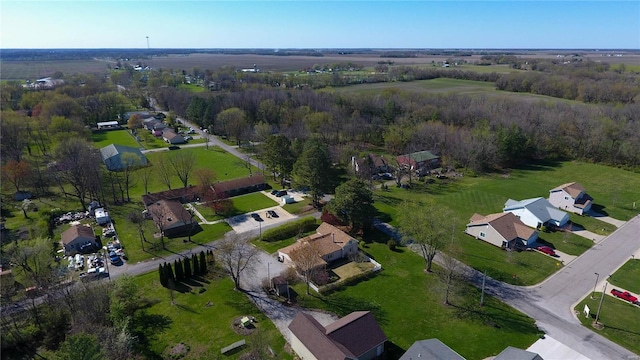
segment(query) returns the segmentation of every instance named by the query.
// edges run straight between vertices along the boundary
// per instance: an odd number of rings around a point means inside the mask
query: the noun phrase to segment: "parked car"
[[[539,246],[538,245],[537,250],[548,255],[555,257],[557,256],[553,248],[552,248],[548,246]]]
[[[259,222],[265,221],[256,213],[252,213],[251,216],[253,219]]]
[[[634,296],[628,292],[627,291],[623,292],[619,290],[615,289],[611,289],[611,294],[619,298],[630,302],[635,304],[638,300],[637,297]]]
[[[279,191],[274,195],[277,197],[281,197],[285,195],[287,195],[287,191],[285,190],[281,190]]]
[[[380,175],[380,178],[384,180],[393,180],[394,178],[392,174],[390,173],[384,173]]]
[[[273,218],[277,218],[280,216],[273,210],[268,210],[267,212],[267,216]]]
[[[271,191],[271,195],[275,195],[280,191],[275,189]]]
[[[120,257],[120,256],[117,255],[116,252],[113,251],[109,253],[109,257],[111,264],[116,265],[121,263],[122,261]]]
[[[176,150],[180,149],[180,147],[176,145],[171,145],[173,146],[169,146],[168,149],[171,150]]]

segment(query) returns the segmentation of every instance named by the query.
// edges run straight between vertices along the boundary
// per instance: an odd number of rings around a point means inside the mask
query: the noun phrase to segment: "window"
[[[564,200],[569,200],[569,198],[570,197],[566,196],[565,195]]]
[[[483,232],[480,232],[479,236],[482,238],[483,238],[487,235]]]

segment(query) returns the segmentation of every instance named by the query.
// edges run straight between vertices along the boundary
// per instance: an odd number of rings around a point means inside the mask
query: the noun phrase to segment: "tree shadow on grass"
[[[132,333],[137,339],[135,346],[142,353],[146,359],[161,359],[162,357],[151,350],[150,344],[157,339],[158,335],[170,327],[172,323],[172,319],[166,315],[154,314],[150,314],[143,310],[142,310],[137,312],[131,321],[131,325]]]
[[[477,302],[476,298],[472,299],[463,299],[458,303],[453,303],[449,306],[452,308],[456,318],[469,321],[483,324],[490,327],[508,332],[512,332],[524,334],[527,333],[536,333],[539,331],[535,326],[533,320],[526,315],[512,312],[508,312],[503,308],[496,307],[489,302],[485,302],[485,305],[481,307]]]

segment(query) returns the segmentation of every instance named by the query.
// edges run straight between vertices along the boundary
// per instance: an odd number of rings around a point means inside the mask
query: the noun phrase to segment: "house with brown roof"
[[[559,186],[550,190],[549,199],[548,198],[549,203],[557,208],[582,215],[583,214],[590,211],[592,204],[593,198],[587,194],[585,188],[577,182],[571,182]]]
[[[161,200],[147,206],[147,210],[153,219],[155,224],[159,227],[159,230],[163,232],[165,236],[172,237],[187,234],[192,231],[198,226],[197,221],[190,212],[186,210],[180,202],[176,200]]]
[[[192,185],[188,187],[163,191],[161,192],[153,193],[142,195],[142,201],[146,208],[150,204],[152,204],[161,200],[176,200],[183,204],[186,203],[197,201],[199,200],[198,194],[197,187]]]
[[[212,187],[216,194],[225,194],[230,197],[260,191],[267,188],[267,184],[263,176],[258,174],[249,177],[220,182],[213,184]]]
[[[300,239],[296,243],[278,250],[278,258],[286,264],[299,267],[292,258],[291,255],[301,247],[312,246],[318,254],[317,262],[314,267],[323,267],[333,261],[345,258],[358,252],[358,241],[353,238],[349,235],[332,225],[327,223],[323,223],[317,228],[316,233]]]
[[[162,133],[162,137],[164,141],[170,144],[181,144],[186,143],[186,141],[184,137],[179,134],[178,134],[173,130],[169,128],[165,128]]]
[[[71,255],[77,253],[88,253],[100,248],[100,245],[92,228],[88,225],[73,225],[61,234],[61,243],[64,249],[66,255]]]
[[[354,172],[359,173],[364,172],[368,175],[372,175],[374,174],[392,172],[393,169],[388,163],[384,156],[379,156],[374,154],[370,154],[366,156],[361,158],[352,157],[352,165]]]
[[[496,246],[503,248],[512,248],[520,246],[532,246],[536,241],[538,237],[537,230],[530,228],[511,212],[499,213],[491,214],[486,216],[475,214],[471,218],[470,223],[466,225],[465,233]]]
[[[299,312],[288,327],[291,332],[291,346],[299,358],[306,360],[343,360],[347,359],[362,360],[371,360],[381,358],[384,351],[384,345],[387,339],[384,333],[376,321],[372,313],[368,311],[356,311],[324,327],[309,314]]]

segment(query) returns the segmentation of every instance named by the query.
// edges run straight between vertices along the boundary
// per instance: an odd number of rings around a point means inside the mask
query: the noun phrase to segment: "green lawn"
[[[636,215],[638,211],[633,209],[633,201],[640,201],[640,178],[637,174],[620,169],[599,165],[575,162],[563,162],[541,165],[532,165],[522,169],[513,170],[508,176],[496,175],[439,180],[432,184],[419,183],[415,181],[412,189],[408,190],[391,187],[387,190],[376,190],[374,200],[380,218],[397,227],[397,209],[404,200],[423,201],[430,198],[443,207],[447,207],[454,213],[451,226],[455,231],[455,238],[463,249],[462,259],[471,266],[482,271],[494,272],[491,276],[507,282],[522,285],[532,285],[542,280],[559,268],[557,260],[534,253],[507,253],[486,243],[477,241],[463,233],[465,227],[473,213],[487,214],[501,212],[505,202],[510,198],[519,200],[541,196],[546,197],[550,189],[567,182],[576,181],[582,184],[587,190],[600,210],[615,218],[627,220]],[[562,233],[543,233],[539,236],[559,250],[572,255],[579,255],[593,245],[589,240]],[[612,226],[595,219],[572,215],[572,219],[588,229],[606,234],[613,230]]]
[[[578,256],[593,246],[594,244],[592,240],[567,232],[540,232],[538,242],[542,244],[550,246],[553,248],[570,255]]]
[[[111,144],[115,144],[133,147],[140,148],[140,145],[135,139],[128,130],[116,130],[100,132],[92,132],[91,137],[94,143],[95,147],[99,149],[103,147]]]
[[[481,359],[496,355],[508,346],[526,348],[538,339],[540,333],[532,319],[492,298],[486,300],[485,307],[479,307],[480,291],[467,284],[461,284],[450,306],[443,305],[443,292],[435,274],[424,274],[424,259],[403,247],[391,252],[385,244],[373,243],[368,245],[367,252],[382,264],[383,270],[372,278],[326,296],[316,295],[305,295],[305,284],[294,285],[300,306],[323,309],[334,312],[342,316],[356,310],[371,310],[390,341],[386,347],[392,358],[398,358],[414,341],[431,338],[438,338],[465,358],[472,359]]]
[[[274,254],[280,249],[290,245],[296,242],[296,237],[292,237],[283,240],[271,242],[261,241],[258,237],[251,242],[257,247],[269,254]]]
[[[309,207],[312,203],[312,200],[309,198],[304,198],[304,200],[295,203],[283,205],[283,209],[292,214],[299,215],[308,212]],[[315,208],[311,210],[315,211]]]
[[[195,154],[196,162],[194,169],[203,168],[211,169],[215,172],[217,181],[223,181],[250,176],[250,170],[245,167],[245,162],[217,147],[197,147],[195,148],[184,148],[179,150],[173,151],[154,152],[145,154],[151,165],[152,176],[151,177],[148,191],[152,193],[167,190],[167,186],[163,184],[157,171],[153,166],[161,156],[171,156],[171,154],[178,151],[183,152],[191,152]],[[141,173],[146,170],[142,169],[134,171],[134,183],[130,191],[132,199],[137,202],[144,193],[144,187],[141,178]],[[176,175],[172,175],[172,189],[183,187],[181,183]],[[195,185],[197,182],[192,173],[189,183]],[[251,173],[257,174],[258,170],[254,167],[252,167]]]
[[[264,316],[247,297],[244,293],[233,290],[233,282],[226,276],[219,279],[214,278],[202,282],[190,281],[191,292],[174,292],[174,302],[172,306],[169,291],[160,286],[157,271],[134,278],[144,297],[152,301],[152,305],[145,310],[147,316],[164,317],[163,326],[157,326],[149,338],[151,354],[147,354],[147,358],[168,358],[166,353],[168,349],[181,342],[189,346],[190,350],[183,359],[237,359],[254,344],[262,342],[271,347],[277,359],[293,359],[285,350],[285,340],[269,319]],[[255,332],[245,336],[234,332],[233,321],[244,316],[253,316],[257,319]],[[242,339],[246,339],[247,345],[244,349],[221,357],[220,352],[222,348]],[[205,290],[200,294],[200,288]]]
[[[198,85],[192,84],[183,84],[185,83],[177,85],[179,86],[177,87],[180,89],[190,90],[188,91],[195,93],[200,93],[205,91],[206,89],[203,87]]]
[[[609,278],[608,280],[612,285],[620,287],[628,291],[632,292],[636,294],[640,294],[640,259],[633,259],[628,261]]]
[[[154,234],[158,231],[152,220],[147,220],[143,223],[144,227],[145,236],[147,240],[144,244],[144,251],[142,245],[136,226],[127,219],[127,214],[136,211],[140,212],[144,209],[142,203],[131,203],[115,207],[110,207],[110,216],[115,222],[115,227],[121,242],[124,245],[126,254],[129,262],[134,263],[145,260],[150,258],[168,255],[188,249],[196,245],[205,244],[220,238],[227,232],[231,231],[231,227],[225,222],[212,225],[201,225],[201,231],[191,236],[191,242],[185,242],[186,236],[171,238],[164,237],[165,245],[167,249],[163,251],[160,237],[155,239]]]
[[[257,193],[253,193],[234,197],[232,198],[234,209],[234,215],[238,215],[251,212],[278,205],[278,203],[258,191]]]
[[[165,148],[171,146],[160,137],[155,137],[152,133],[145,129],[138,129],[136,134],[140,140],[140,143],[147,149]]]
[[[593,301],[588,296],[573,309],[579,314],[578,318],[584,326],[635,353],[640,355],[640,307],[631,304],[625,301],[606,295],[599,314],[599,322],[605,326],[602,330],[594,329],[591,324],[595,319],[602,293],[596,292]],[[589,306],[591,314],[590,318],[585,316],[583,312],[585,304]]]

